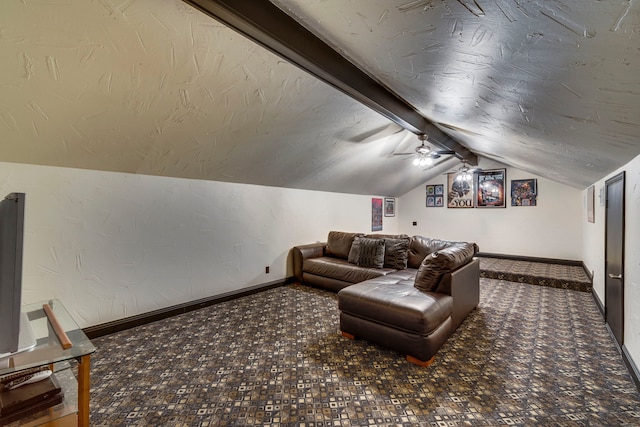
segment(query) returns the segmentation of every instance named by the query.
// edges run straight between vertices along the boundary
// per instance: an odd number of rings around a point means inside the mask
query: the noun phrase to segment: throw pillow
[[[357,236],[354,239],[349,252],[348,258],[348,262],[353,264],[357,264],[360,254],[360,241],[361,237]]]
[[[416,275],[414,286],[421,291],[432,292],[436,290],[443,275],[465,264],[472,259],[475,252],[474,244],[459,242],[451,245],[443,249],[427,255],[421,264]]]
[[[385,238],[385,246],[384,267],[401,270],[407,268],[409,243],[411,241],[407,238],[397,239]]]
[[[385,243],[385,239],[380,239],[360,238],[359,240],[360,250],[357,265],[362,267],[377,268],[383,268],[384,264]]]

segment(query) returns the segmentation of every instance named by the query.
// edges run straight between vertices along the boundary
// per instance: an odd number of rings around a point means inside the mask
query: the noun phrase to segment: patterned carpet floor
[[[591,281],[582,266],[523,261],[497,258],[481,257],[480,261],[481,277],[504,280],[521,283],[526,283],[587,292],[591,292],[592,288]]]
[[[340,336],[336,294],[300,285],[287,285],[94,340],[97,350],[92,359],[91,426],[478,426],[640,426],[640,396],[606,328],[590,293],[481,278],[481,304],[442,347],[430,367],[424,368],[408,363],[401,354],[358,340],[352,341]]]

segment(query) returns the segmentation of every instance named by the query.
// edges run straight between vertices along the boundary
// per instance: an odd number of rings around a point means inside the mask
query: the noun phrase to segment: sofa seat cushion
[[[429,335],[450,318],[453,312],[453,300],[451,296],[443,294],[422,292],[410,284],[399,282],[395,278],[382,277],[353,285],[343,289],[338,294],[338,303],[340,311],[367,320],[389,326],[393,328],[424,336]]]
[[[405,283],[413,285],[418,270],[413,268],[406,268],[406,269],[395,271],[384,276],[387,282],[393,282],[401,284],[405,284]]]
[[[350,263],[346,260],[328,257],[317,257],[303,260],[303,272],[310,273],[319,276],[327,277],[351,283],[356,283],[388,274],[394,272],[394,269],[384,268],[373,268],[361,267]]]

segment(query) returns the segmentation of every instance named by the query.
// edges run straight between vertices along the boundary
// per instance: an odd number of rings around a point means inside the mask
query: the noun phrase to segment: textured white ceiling
[[[640,154],[640,2],[624,0],[600,1],[569,0],[547,1],[492,0],[407,0],[397,1],[355,0],[274,0],[280,7],[395,91],[430,119],[450,126],[442,129],[477,153],[576,187],[585,187]]]
[[[454,159],[426,172],[410,165],[409,157],[391,155],[412,150],[419,143],[402,132],[383,137],[389,121],[179,0],[5,0],[0,12],[0,161],[28,163],[343,192],[398,196],[457,164]],[[640,7],[633,1],[588,2],[564,0],[558,2],[490,1],[446,1],[301,0],[274,2],[416,107],[428,118],[446,125],[443,129],[474,152],[579,188],[593,182],[640,153]]]

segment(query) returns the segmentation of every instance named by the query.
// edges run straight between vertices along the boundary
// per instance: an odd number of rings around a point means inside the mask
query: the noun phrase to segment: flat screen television
[[[24,229],[25,193],[10,193],[0,203],[0,326],[0,358],[6,357],[14,353],[26,350],[35,345],[35,340],[28,321],[25,315],[21,314],[23,241]]]

